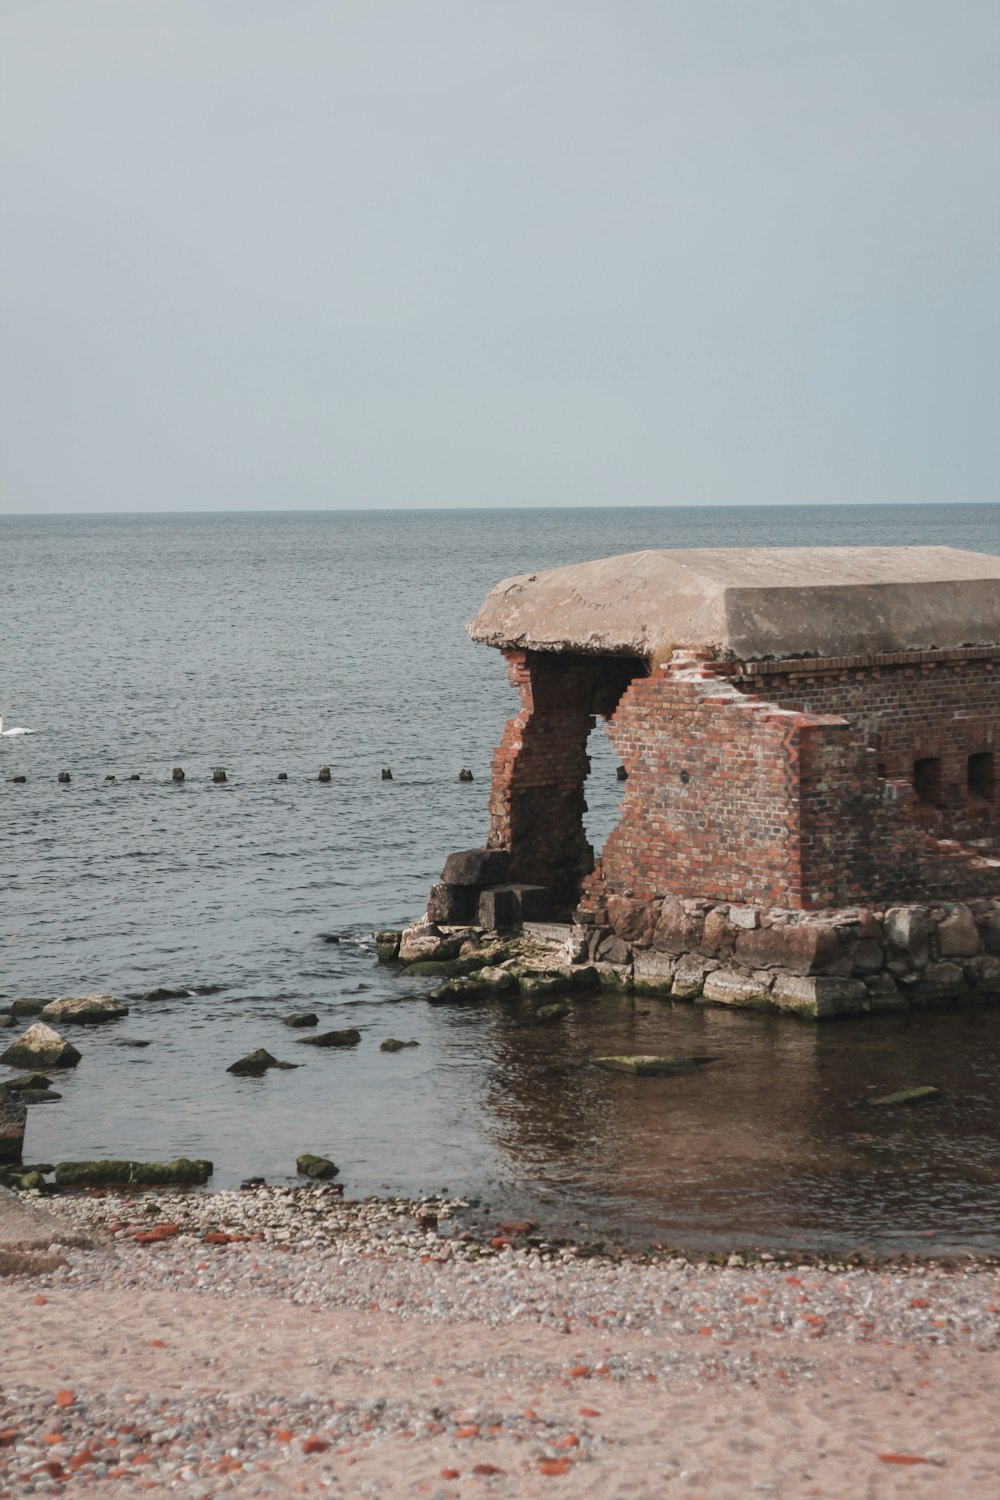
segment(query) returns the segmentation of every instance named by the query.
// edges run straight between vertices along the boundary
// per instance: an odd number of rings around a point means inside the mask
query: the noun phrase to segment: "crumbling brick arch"
[[[589,767],[587,740],[598,718],[610,719],[628,685],[648,670],[643,658],[505,650],[510,680],[520,693],[523,708],[508,723],[493,760],[489,846],[510,850],[512,880],[549,888],[554,913],[565,912],[575,904],[583,879],[594,869],[594,854],[584,831],[585,783]]]

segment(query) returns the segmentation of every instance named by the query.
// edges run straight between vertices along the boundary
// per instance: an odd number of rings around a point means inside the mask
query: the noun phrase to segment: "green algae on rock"
[[[214,1170],[212,1161],[201,1159],[178,1158],[169,1162],[142,1162],[124,1159],[65,1161],[57,1163],[54,1170],[57,1188],[124,1184],[150,1186],[161,1185],[204,1185]]]
[[[340,1170],[331,1160],[323,1156],[310,1153],[303,1153],[296,1157],[296,1171],[301,1175],[315,1179],[328,1179],[338,1176]]]

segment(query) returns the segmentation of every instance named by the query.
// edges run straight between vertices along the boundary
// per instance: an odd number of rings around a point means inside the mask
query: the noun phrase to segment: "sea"
[[[517,703],[498,652],[471,643],[464,628],[493,584],[514,574],[650,547],[932,544],[1000,551],[1000,506],[933,506],[758,507],[252,512],[0,517],[0,712],[33,735],[0,738],[0,1007],[14,998],[110,993],[131,1006],[125,1020],[81,1033],[82,1063],[57,1078],[58,1102],[30,1107],[25,1159],[206,1157],[214,1163],[212,1189],[255,1178],[294,1183],[296,1155],[308,1151],[333,1158],[347,1194],[460,1195],[487,1214],[516,1214],[579,1237],[698,1250],[954,1255],[1000,1252],[1000,1013],[985,1008],[824,1024],[614,995],[579,1002],[559,1028],[538,1028],[515,1006],[431,1007],[421,998],[429,984],[378,963],[371,932],[415,920],[448,852],[485,841],[491,753]],[[718,1061],[687,1078],[631,1080],[595,1069],[592,1056],[618,1051],[711,1053]],[[587,831],[598,850],[614,823],[621,787],[602,727],[591,736]],[[314,1010],[323,1029],[356,1026],[363,1041],[345,1051],[306,1048],[282,1017]],[[942,1089],[941,1101],[913,1110],[873,1110],[871,1095],[928,1083]],[[300,1066],[254,1079],[227,1074],[228,1064],[257,1046]],[[392,1054],[379,1049],[389,1036],[420,1044]],[[180,992],[170,999],[141,999],[157,987]]]

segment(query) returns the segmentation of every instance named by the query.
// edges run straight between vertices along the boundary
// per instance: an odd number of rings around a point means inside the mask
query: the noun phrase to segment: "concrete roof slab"
[[[815,547],[811,548],[734,548],[644,551],[514,577],[497,584],[468,628],[471,638],[494,646],[549,651],[668,656],[671,648],[709,648],[724,657],[742,660],[779,657],[832,656],[1000,645],[1000,557],[943,547]]]

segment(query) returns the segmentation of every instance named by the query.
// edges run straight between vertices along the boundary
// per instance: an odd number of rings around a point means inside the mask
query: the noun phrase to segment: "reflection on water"
[[[317,943],[298,980],[270,996],[247,992],[134,1004],[127,1020],[83,1034],[84,1062],[57,1082],[64,1101],[32,1110],[27,1143],[29,1157],[198,1155],[214,1159],[216,1188],[256,1174],[287,1180],[297,1153],[313,1149],[336,1159],[349,1193],[450,1191],[485,1197],[496,1207],[556,1228],[588,1224],[592,1237],[705,1249],[742,1248],[1000,1253],[999,1112],[995,1082],[1000,1073],[1000,1012],[980,1009],[814,1025],[784,1018],[607,994],[575,1000],[566,1021],[543,1027],[520,1001],[447,1009],[422,1003],[426,984],[376,965],[364,936],[333,947]],[[592,1057],[620,1052],[709,1054],[717,1060],[692,1074],[657,1078],[612,1074],[593,1066]],[[357,1025],[364,1039],[356,1050],[320,1052],[302,1046],[280,1017],[306,1003],[320,1014],[320,1026]],[[241,1080],[225,1074],[227,1063],[258,1044],[301,1066],[294,1071]],[[879,1109],[868,1098],[924,1083],[943,1090],[942,1100],[915,1108]],[[378,1044],[388,1036],[418,1040],[420,1047],[385,1055]],[[151,1043],[141,1051],[125,1044],[138,1037]]]

